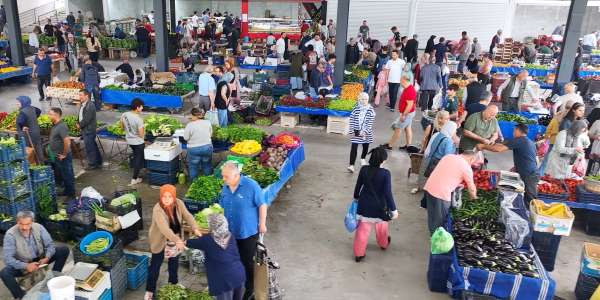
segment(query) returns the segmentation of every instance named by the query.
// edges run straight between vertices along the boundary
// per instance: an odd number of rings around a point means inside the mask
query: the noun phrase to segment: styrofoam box
[[[169,148],[162,148],[157,145],[153,144],[144,149],[144,157],[146,160],[163,161],[170,161],[182,153],[182,149],[180,144],[177,144]]]
[[[588,276],[595,277],[600,277],[600,244],[585,242],[582,250],[581,261],[581,272]]]
[[[571,231],[574,220],[574,216],[571,210],[567,207],[568,218],[561,218],[545,216],[537,214],[535,207],[532,200],[530,207],[530,217],[534,232],[535,231],[553,233],[554,235],[569,236]]]

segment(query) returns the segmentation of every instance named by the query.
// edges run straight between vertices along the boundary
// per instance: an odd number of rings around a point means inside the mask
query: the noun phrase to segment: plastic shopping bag
[[[210,121],[211,125],[218,126],[219,126],[219,123],[218,114],[217,110],[208,110],[205,115],[205,119]]]
[[[505,234],[505,239],[509,241],[513,247],[517,249],[527,245],[531,238],[531,234],[530,227],[528,219],[520,215],[512,209],[507,207],[502,207],[501,218],[506,227]],[[527,210],[523,210],[524,213],[527,214]]]
[[[349,232],[354,232],[356,229],[358,225],[357,216],[356,217],[357,212],[357,208],[358,204],[357,201],[353,200],[348,208],[344,221],[346,228]]]
[[[452,235],[446,231],[443,227],[438,227],[431,237],[431,254],[443,254],[447,253],[452,249],[454,245],[454,241]]]

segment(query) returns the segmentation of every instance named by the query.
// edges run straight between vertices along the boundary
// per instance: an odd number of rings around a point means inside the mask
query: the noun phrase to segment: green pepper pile
[[[508,113],[499,113],[496,117],[498,121],[503,121],[520,123],[524,124],[531,125],[537,124],[537,121],[530,119],[524,117],[520,115]]]
[[[332,100],[328,103],[327,108],[328,109],[332,110],[345,111],[352,111],[356,105],[356,101],[352,100],[351,100],[335,99],[337,100]]]
[[[193,291],[189,289],[185,289],[185,288],[179,285],[170,284],[166,284],[158,289],[156,296],[156,300],[212,300],[213,298],[206,292],[201,292]]]
[[[109,242],[107,238],[97,238],[85,246],[86,252],[93,255],[101,252],[105,250],[108,246]]]
[[[463,190],[462,199],[462,204],[461,208],[453,211],[452,216],[458,220],[467,219],[467,218],[476,217],[483,219],[496,220],[498,217],[500,212],[500,208],[497,202],[498,193],[494,190],[490,191],[486,191],[478,190],[478,200],[472,200],[467,190]]]
[[[167,84],[160,88],[147,87],[143,87],[131,88],[126,89],[118,85],[108,85],[103,88],[109,90],[126,91],[138,93],[157,94],[175,96],[182,96],[194,91],[194,83],[177,83],[175,84]]]

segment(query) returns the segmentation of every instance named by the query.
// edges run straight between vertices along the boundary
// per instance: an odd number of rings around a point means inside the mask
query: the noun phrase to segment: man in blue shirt
[[[32,78],[35,79],[37,78],[37,86],[40,97],[39,101],[45,101],[44,86],[50,86],[51,82],[51,77],[53,70],[52,61],[50,57],[46,53],[44,48],[40,48],[37,55],[34,60],[34,64],[32,74]]]
[[[434,46],[435,56],[435,64],[441,67],[442,67],[443,63],[447,63],[447,50],[448,48],[444,37],[440,37],[439,39],[439,43]]]
[[[527,206],[531,200],[537,198],[537,187],[539,179],[537,172],[536,150],[535,145],[527,136],[528,128],[526,124],[519,123],[515,127],[513,134],[514,138],[502,144],[496,144],[490,145],[480,144],[476,145],[479,150],[486,150],[494,152],[502,152],[510,150],[513,150],[513,158],[516,171],[520,176],[525,186],[525,199]]]
[[[53,271],[61,272],[69,255],[69,249],[63,246],[55,247],[51,237],[47,230],[41,225],[34,222],[34,213],[30,211],[21,211],[17,213],[16,220],[17,224],[8,230],[4,238],[3,251],[3,258],[6,266],[0,273],[0,277],[15,299],[20,299],[24,297],[25,293],[18,284],[15,278],[38,271],[43,266],[54,262]]]
[[[198,81],[198,85],[199,103],[197,107],[202,108],[206,112],[215,108],[216,82],[212,75],[221,76],[223,72],[221,67],[216,67],[212,69],[208,68],[199,76]]]
[[[265,201],[262,190],[257,182],[252,179],[240,174],[240,170],[235,162],[226,162],[222,168],[222,176],[225,184],[222,189],[220,199],[220,205],[223,207],[225,216],[229,224],[229,229],[236,239],[240,257],[246,273],[246,278],[244,299],[249,299],[253,294],[254,276],[253,278],[254,266],[253,257],[256,253],[257,241],[260,234],[266,233],[267,204]]]

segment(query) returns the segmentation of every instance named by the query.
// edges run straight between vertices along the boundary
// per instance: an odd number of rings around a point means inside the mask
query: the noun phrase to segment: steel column
[[[6,23],[12,63],[20,66],[25,65],[22,40],[21,39],[21,32],[18,9],[17,0],[4,0],[4,4],[5,8],[7,23]]]
[[[177,23],[175,12],[175,0],[169,0],[169,4],[170,20],[170,32],[175,34]]]
[[[574,71],[574,65],[579,38],[582,36],[582,25],[587,5],[588,0],[572,0],[570,6],[569,13],[566,25],[565,34],[563,40],[563,45],[560,57],[560,64],[558,68],[555,83],[554,90],[559,91],[563,89],[559,88],[566,83],[571,81],[571,77]]]
[[[164,72],[168,71],[169,64],[168,57],[168,34],[166,18],[166,0],[153,0],[153,6],[155,13],[155,31],[156,35],[155,39],[156,51],[156,70],[160,72]]]
[[[337,8],[336,40],[335,54],[337,58],[335,66],[335,85],[341,85],[343,82],[345,63],[346,47],[348,36],[349,8],[350,4],[350,0],[339,0]]]

